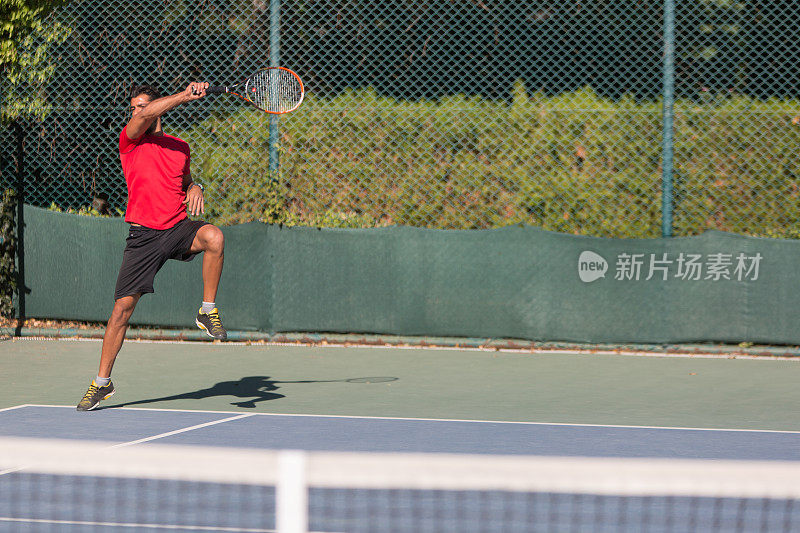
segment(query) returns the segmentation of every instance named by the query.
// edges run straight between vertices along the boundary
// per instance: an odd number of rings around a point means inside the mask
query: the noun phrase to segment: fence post
[[[662,129],[662,237],[672,237],[673,231],[673,218],[674,142],[674,94],[675,72],[674,62],[675,58],[675,0],[664,0],[664,40],[662,114],[663,118]]]
[[[280,60],[280,0],[270,0],[270,66],[274,67],[279,66]],[[270,179],[274,181],[278,181],[279,159],[279,115],[270,114],[269,119],[269,167]]]
[[[24,129],[19,120],[15,120],[13,124],[16,138],[16,164],[17,184],[16,188],[17,206],[17,218],[16,222],[17,236],[17,298],[18,308],[17,325],[14,336],[20,337],[26,317],[25,299],[26,295],[25,274],[25,257],[24,253],[25,247],[24,230],[25,232],[24,204],[26,195],[24,174],[25,170],[25,163],[24,158],[25,154]]]

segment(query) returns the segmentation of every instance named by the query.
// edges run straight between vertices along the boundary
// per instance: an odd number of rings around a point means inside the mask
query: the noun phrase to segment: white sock
[[[202,303],[201,312],[205,314],[207,314],[213,310],[216,307],[215,302],[207,302],[203,301]]]
[[[102,378],[98,376],[94,378],[94,382],[97,386],[102,387],[104,387],[108,385],[110,381],[110,377],[106,378]]]

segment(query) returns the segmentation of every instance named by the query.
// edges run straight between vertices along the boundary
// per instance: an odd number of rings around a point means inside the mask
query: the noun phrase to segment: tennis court
[[[96,365],[99,341],[7,340],[0,342],[0,367],[6,379],[0,397],[0,472],[0,531],[160,531],[170,529],[194,531],[436,531],[793,531],[800,526],[796,474],[800,457],[800,414],[797,409],[800,361],[780,358],[664,357],[618,354],[578,354],[469,350],[146,342],[127,342],[115,367],[116,395],[88,414],[73,409]],[[301,522],[280,523],[281,493],[285,506],[302,503]],[[297,493],[279,474],[307,482]],[[144,469],[144,473],[120,472],[121,464]]]
[[[800,338],[796,308],[800,296],[800,166],[793,155],[800,144],[800,29],[800,2],[723,1],[592,2],[348,0],[66,1],[6,2],[0,82],[0,532],[338,532],[800,532]],[[110,339],[98,369],[102,334]]]

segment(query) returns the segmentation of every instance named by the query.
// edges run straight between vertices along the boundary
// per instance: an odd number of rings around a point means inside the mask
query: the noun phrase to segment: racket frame
[[[291,70],[285,67],[268,67],[257,71],[238,84],[231,87],[225,86],[209,86],[206,90],[206,94],[222,94],[224,93],[231,94],[240,98],[249,104],[258,109],[267,113],[278,115],[285,114],[295,110],[301,105],[305,94],[304,84],[298,74]],[[300,87],[300,97],[294,106],[290,109],[279,111],[272,111],[259,106],[252,100],[246,96],[248,85],[254,78],[263,72],[267,72],[273,70],[282,70],[291,74],[296,80]],[[239,91],[246,94],[239,94]]]

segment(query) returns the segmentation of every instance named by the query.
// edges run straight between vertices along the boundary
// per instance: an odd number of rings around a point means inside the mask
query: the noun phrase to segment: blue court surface
[[[485,456],[549,456],[800,461],[799,432],[608,426],[482,421],[192,411],[139,408],[106,408],[88,414],[76,412],[74,406],[22,405],[0,410],[0,437],[68,440],[77,443],[101,439],[108,448],[135,447],[162,444],[216,447],[224,454],[225,449],[302,450],[321,452],[401,452],[419,454],[481,454]],[[793,531],[800,518],[797,500],[635,496],[629,497],[553,493],[519,494],[500,491],[356,490],[310,488],[308,495],[308,531],[497,531]],[[280,527],[274,486],[220,485],[193,482],[115,479],[93,476],[91,461],[79,478],[0,469],[0,531],[219,531],[256,532],[291,531]],[[113,502],[96,505],[96,500],[110,493]],[[88,491],[89,497],[75,500],[75,492]]]
[[[190,411],[132,408],[101,409],[90,413],[76,413],[74,406],[24,405],[0,411],[0,437],[102,440],[117,444],[141,444],[148,443],[320,451],[495,454],[603,457],[630,457],[800,461],[800,432],[609,426],[458,420],[438,420],[391,418]]]

